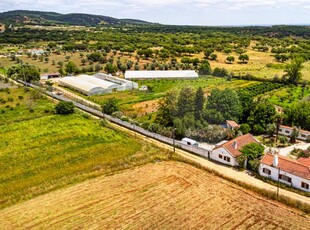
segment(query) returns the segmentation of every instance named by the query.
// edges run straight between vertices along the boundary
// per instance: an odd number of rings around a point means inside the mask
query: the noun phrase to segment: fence
[[[39,90],[48,95],[58,100],[65,101],[69,101],[73,102],[76,107],[82,110],[92,114],[99,117],[104,118],[110,121],[111,122],[149,137],[167,144],[190,152],[203,157],[208,158],[210,154],[208,150],[196,146],[190,145],[188,145],[176,140],[161,135],[156,133],[151,132],[140,127],[119,119],[106,114],[103,114],[99,109],[98,111],[98,107],[94,108],[90,107],[86,100],[81,100],[75,101],[71,99],[66,98],[66,97],[61,95],[57,95],[51,92],[43,90],[42,89],[41,87],[34,85],[30,83],[26,83],[26,85]],[[84,103],[87,103],[88,105],[84,105]],[[24,82],[20,81],[18,81],[22,83]]]

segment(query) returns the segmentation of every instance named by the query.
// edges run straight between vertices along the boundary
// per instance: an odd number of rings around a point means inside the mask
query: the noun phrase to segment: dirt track
[[[4,229],[76,229],[84,228],[91,229],[99,228],[104,229],[195,229],[199,228],[210,229],[272,229],[276,228],[291,229],[306,229],[310,224],[310,217],[304,217],[297,211],[275,202],[267,201],[263,198],[222,179],[204,171],[183,163],[171,162],[163,162],[143,166],[114,175],[105,177],[98,177],[68,188],[55,191],[18,205],[0,211],[0,223]]]

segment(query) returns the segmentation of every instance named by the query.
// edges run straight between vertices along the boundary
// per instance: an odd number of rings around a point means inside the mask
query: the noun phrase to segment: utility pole
[[[175,154],[175,132],[176,128],[173,128],[172,131],[173,145],[173,151]]]
[[[280,170],[280,166],[278,169],[278,174],[277,187],[277,198],[278,200],[279,192],[279,185],[280,181],[279,183]]]

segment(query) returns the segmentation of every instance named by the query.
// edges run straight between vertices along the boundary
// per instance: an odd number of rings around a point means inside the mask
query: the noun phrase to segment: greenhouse
[[[86,95],[104,94],[105,93],[105,89],[101,87],[83,80],[81,80],[76,77],[65,77],[59,80],[60,85],[70,88],[74,89]]]
[[[138,84],[124,79],[119,78],[104,74],[99,73],[93,76],[86,75],[82,75],[77,77],[66,77],[59,79],[59,84],[66,87],[71,88],[80,92],[86,95],[104,94],[113,92],[114,91],[119,91],[130,90],[136,88],[138,88]]]
[[[198,74],[193,70],[176,70],[162,71],[158,70],[154,71],[149,71],[145,70],[147,71],[126,71],[125,74],[125,79],[189,79],[198,78]]]

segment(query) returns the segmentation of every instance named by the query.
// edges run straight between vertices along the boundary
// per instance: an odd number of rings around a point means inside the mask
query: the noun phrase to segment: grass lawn
[[[102,126],[100,122],[78,113],[66,116],[57,115],[50,112],[44,113],[45,108],[52,108],[54,103],[43,98],[35,100],[34,112],[30,113],[23,103],[12,110],[5,108],[5,113],[0,115],[0,135],[1,139],[0,146],[0,209],[55,189],[65,187],[82,181],[89,178],[142,164],[160,159],[164,160],[169,157],[168,151],[160,149],[133,137],[122,133],[109,126]],[[27,101],[30,96],[30,92],[25,92],[21,89],[12,89],[10,94],[14,99],[20,95],[24,96],[23,101]],[[1,98],[6,92],[0,92]]]

